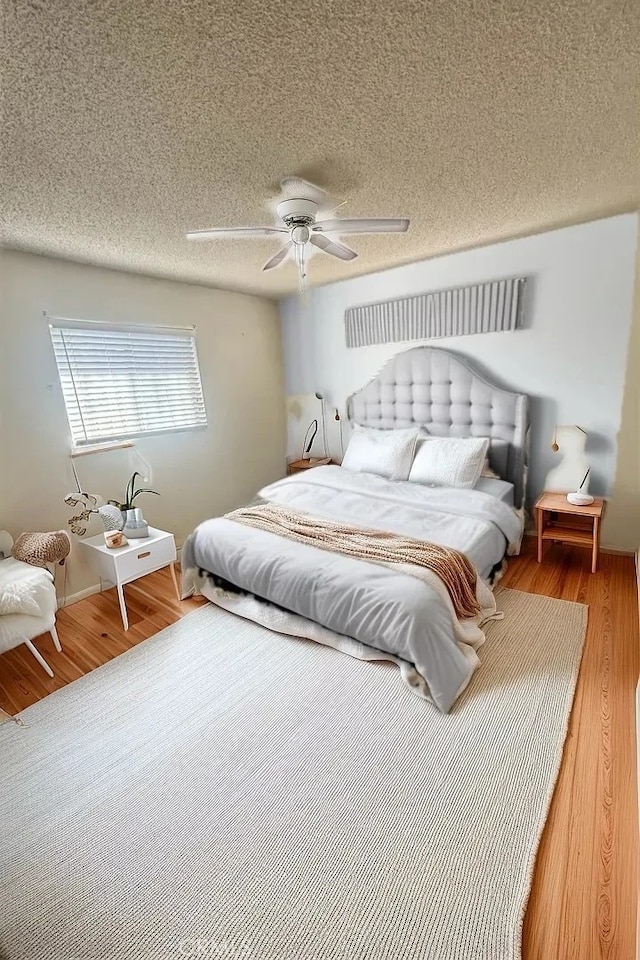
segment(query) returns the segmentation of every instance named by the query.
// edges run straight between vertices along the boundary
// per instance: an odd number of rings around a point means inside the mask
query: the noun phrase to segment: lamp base
[[[592,504],[594,501],[594,497],[586,493],[579,491],[571,492],[566,495],[566,499],[570,504],[578,506],[586,506]]]

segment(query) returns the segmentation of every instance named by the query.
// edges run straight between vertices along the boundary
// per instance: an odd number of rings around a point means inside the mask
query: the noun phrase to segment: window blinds
[[[207,424],[194,335],[148,327],[130,327],[68,321],[59,321],[49,326],[73,442],[76,446],[201,427]]]

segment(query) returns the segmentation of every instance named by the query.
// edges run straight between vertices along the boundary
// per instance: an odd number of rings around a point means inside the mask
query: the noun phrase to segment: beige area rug
[[[0,953],[3,960],[173,960],[184,957],[265,960],[507,960],[520,957],[521,929],[536,849],[559,767],[586,627],[587,607],[503,589],[497,597],[506,619],[489,624],[480,668],[451,713],[445,716],[400,684],[395,666],[359,661],[322,646],[277,635],[210,605],[19,714],[26,726],[0,725],[0,810],[2,895]]]

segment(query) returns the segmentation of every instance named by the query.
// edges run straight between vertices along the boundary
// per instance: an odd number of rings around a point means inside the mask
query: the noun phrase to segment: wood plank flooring
[[[547,550],[543,564],[535,563],[533,538],[526,538],[525,555],[511,563],[502,584],[508,587],[589,604],[587,636],[560,774],[537,858],[532,889],[523,932],[523,957],[530,960],[633,960],[635,954],[637,885],[638,821],[636,790],[635,694],[639,671],[638,608],[633,558],[600,554],[598,573],[590,574],[590,552],[584,549],[555,545]]]
[[[186,601],[178,602],[168,568],[125,587],[130,628],[126,633],[123,628],[115,589],[93,595],[58,612],[56,624],[63,649],[62,653],[56,652],[51,638],[47,633],[34,642],[54,671],[55,677],[50,679],[23,644],[0,656],[0,708],[13,715],[153,635],[206,602],[203,598],[192,598]]]
[[[557,545],[548,547],[543,565],[535,563],[535,540],[526,537],[523,555],[510,562],[503,586],[589,604],[587,637],[560,775],[539,850],[523,932],[524,960],[631,960],[635,955],[638,844],[635,745],[635,690],[640,669],[636,583],[632,558],[601,554],[598,573],[591,575],[589,551]],[[23,646],[0,656],[0,707],[13,714],[150,636],[202,604],[201,598],[177,602],[168,571],[164,570],[126,588],[131,628],[124,633],[114,590],[95,595],[59,612],[57,625],[64,651],[57,654],[48,635],[36,642],[57,675],[50,680]]]

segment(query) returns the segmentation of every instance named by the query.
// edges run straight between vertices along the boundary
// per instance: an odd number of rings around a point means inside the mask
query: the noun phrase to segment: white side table
[[[180,601],[180,595],[174,565],[177,555],[174,537],[172,533],[149,527],[149,534],[147,538],[131,539],[126,546],[113,549],[107,547],[102,534],[78,542],[86,551],[86,555],[93,570],[100,577],[101,590],[105,581],[115,586],[117,590],[124,629],[126,631],[129,627],[124,591],[125,585],[165,567],[169,566],[176,593]]]

